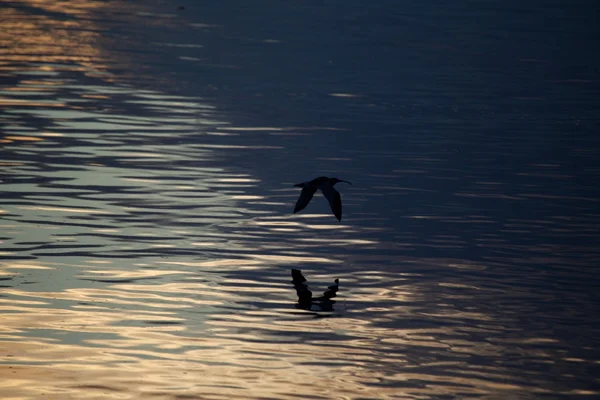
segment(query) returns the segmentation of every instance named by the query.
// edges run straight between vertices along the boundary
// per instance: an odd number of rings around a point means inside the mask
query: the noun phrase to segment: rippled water
[[[1,109],[0,288],[0,391],[2,398],[291,399],[591,398],[600,394],[599,307],[600,163],[597,98],[599,91],[596,20],[586,7],[551,2],[540,9],[520,2],[380,3],[265,2],[261,8],[234,1],[211,5],[196,3],[21,0],[2,3]],[[322,175],[351,180],[354,186],[339,184],[345,208],[339,224],[319,194],[302,213],[291,214],[298,192],[293,184]],[[307,307],[298,297],[290,269],[301,269],[315,298],[339,278],[339,290],[331,303]]]

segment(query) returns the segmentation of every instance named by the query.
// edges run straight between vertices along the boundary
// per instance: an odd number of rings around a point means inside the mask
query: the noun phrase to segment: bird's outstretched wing
[[[339,221],[341,221],[342,212],[342,208],[341,197],[340,193],[332,187],[328,187],[322,190],[323,194],[327,199],[334,214]]]
[[[322,298],[328,300],[332,298],[337,296],[337,294],[336,294],[339,289],[339,279],[335,279],[334,281],[334,285],[329,286],[328,288],[323,294]]]
[[[302,189],[300,196],[297,201],[294,211],[294,213],[300,211],[306,207],[312,198],[315,192],[316,192],[316,188],[311,187],[307,187]]]
[[[297,283],[302,283],[307,281],[305,277],[303,275],[300,269],[291,269],[291,275],[294,283],[299,282]]]

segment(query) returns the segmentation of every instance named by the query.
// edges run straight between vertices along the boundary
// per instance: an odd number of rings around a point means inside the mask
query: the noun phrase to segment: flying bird
[[[300,196],[297,201],[294,211],[295,213],[305,208],[309,203],[317,190],[322,190],[323,195],[327,198],[333,213],[339,221],[341,221],[342,211],[341,195],[334,187],[335,184],[339,182],[344,182],[350,184],[350,182],[336,178],[331,178],[322,176],[311,181],[293,185],[296,187],[301,187],[302,189]]]

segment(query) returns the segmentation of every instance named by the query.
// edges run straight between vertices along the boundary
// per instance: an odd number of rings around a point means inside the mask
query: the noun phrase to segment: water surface
[[[192,2],[21,1],[2,3],[1,113],[0,346],[1,393],[7,398],[294,399],[594,398],[600,391],[598,241],[599,227],[598,59],[594,49],[598,39],[592,5],[551,2],[542,7],[531,2],[383,3],[264,2],[260,7],[231,0],[214,6]],[[339,223],[319,194],[301,214],[290,214],[299,193],[293,184],[324,175],[353,181],[353,186],[339,184],[345,210]],[[316,298],[339,278],[339,289],[329,310],[300,305],[289,270],[300,268]]]

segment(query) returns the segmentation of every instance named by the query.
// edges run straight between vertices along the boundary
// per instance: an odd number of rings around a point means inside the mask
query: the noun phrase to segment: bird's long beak
[[[352,185],[352,183],[348,181],[342,180],[340,180],[340,182],[344,182],[349,184]]]

